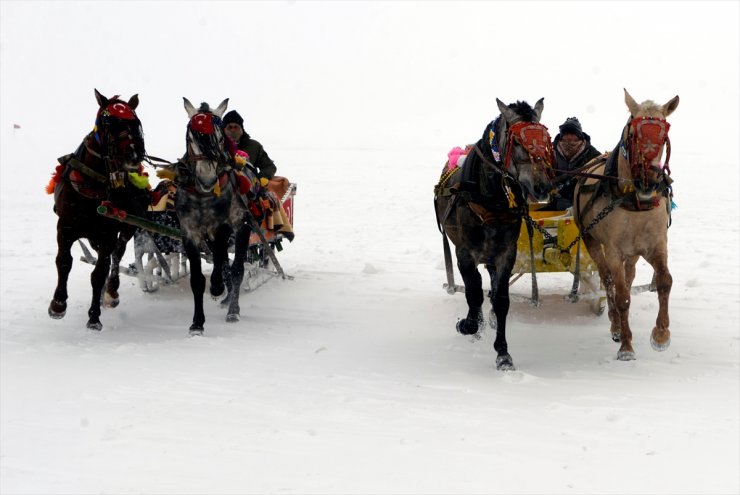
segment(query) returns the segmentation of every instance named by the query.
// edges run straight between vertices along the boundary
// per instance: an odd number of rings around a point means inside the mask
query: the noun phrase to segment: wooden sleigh
[[[146,292],[154,292],[164,285],[173,284],[190,273],[184,252],[174,210],[166,205],[175,196],[172,189],[169,199],[166,194],[150,209],[152,217],[161,221],[139,218],[101,206],[99,213],[117,220],[136,225],[140,228],[134,239],[134,262],[119,268],[121,274],[136,277],[139,281],[141,289]],[[250,236],[249,248],[243,284],[246,291],[252,291],[273,278],[292,279],[284,273],[274,253],[282,251],[286,239],[291,241],[293,237],[294,209],[297,185],[282,177],[276,177],[268,183],[267,188],[278,205],[273,216],[267,217],[263,221],[259,232],[253,231]],[[93,253],[81,239],[79,243],[83,252],[81,260],[94,265],[96,259]],[[202,245],[201,257],[208,263],[212,263],[212,255],[207,245]],[[165,222],[165,217],[172,220]]]

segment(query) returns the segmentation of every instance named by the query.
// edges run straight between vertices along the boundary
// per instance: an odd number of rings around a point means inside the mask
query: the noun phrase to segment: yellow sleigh
[[[597,266],[588,253],[579,235],[580,231],[569,211],[537,211],[536,206],[529,211],[530,219],[523,220],[517,248],[517,258],[512,271],[511,286],[524,275],[533,273],[533,265],[535,274],[570,272],[574,278],[573,285],[568,298],[574,303],[584,296],[588,299],[592,311],[597,314],[603,313],[606,303],[606,297],[601,290]],[[533,277],[532,302],[538,304],[536,277]],[[530,229],[532,234],[530,245]]]

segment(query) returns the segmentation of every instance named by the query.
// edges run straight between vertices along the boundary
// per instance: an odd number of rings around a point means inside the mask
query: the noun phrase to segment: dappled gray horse
[[[248,182],[238,178],[233,166],[233,158],[226,147],[221,118],[229,103],[227,98],[214,110],[205,102],[197,109],[184,97],[184,104],[189,120],[186,137],[187,152],[184,158],[178,163],[176,180],[177,188],[175,206],[183,234],[184,245],[191,271],[190,282],[194,300],[194,314],[190,335],[203,335],[205,318],[203,304],[205,281],[201,266],[201,249],[203,242],[209,247],[213,257],[210,291],[213,297],[220,297],[228,287],[228,294],[225,301],[228,305],[226,321],[234,322],[239,320],[239,296],[251,228],[249,223],[250,205],[248,198],[256,197],[260,182],[246,168],[239,174],[249,174]],[[229,238],[234,233],[234,263],[229,265],[228,254]],[[250,183],[254,187],[240,195],[240,184]]]

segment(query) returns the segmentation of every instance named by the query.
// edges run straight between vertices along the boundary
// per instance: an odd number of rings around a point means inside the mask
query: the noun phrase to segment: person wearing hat
[[[563,175],[557,171],[572,171],[584,165],[589,161],[602,154],[591,144],[591,137],[583,131],[579,120],[575,117],[569,117],[559,128],[559,133],[553,141],[556,161],[556,176]],[[545,209],[550,210],[565,210],[572,206],[575,186],[575,178],[557,184],[557,193]]]
[[[224,115],[222,119],[225,133],[228,137],[234,141],[238,150],[244,151],[248,154],[250,163],[254,165],[259,176],[268,180],[273,178],[277,170],[275,165],[259,142],[251,138],[245,130],[243,126],[243,119],[237,111],[233,110]]]

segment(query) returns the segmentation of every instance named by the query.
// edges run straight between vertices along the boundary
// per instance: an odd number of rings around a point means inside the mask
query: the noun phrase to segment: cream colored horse
[[[668,163],[670,148],[668,137],[669,124],[665,120],[679,105],[678,95],[662,105],[647,100],[639,105],[625,89],[625,102],[631,114],[619,143],[606,163],[602,161],[587,172],[601,177],[580,178],[576,187],[574,214],[590,256],[597,264],[601,280],[606,291],[612,339],[621,343],[617,358],[625,361],[635,359],[629,322],[630,292],[635,275],[635,264],[641,256],[653,267],[659,302],[659,311],[651,337],[652,348],[661,351],[667,349],[670,343],[668,304],[672,281],[668,266],[667,232],[670,221],[671,190]],[[604,218],[595,221],[596,216]]]

